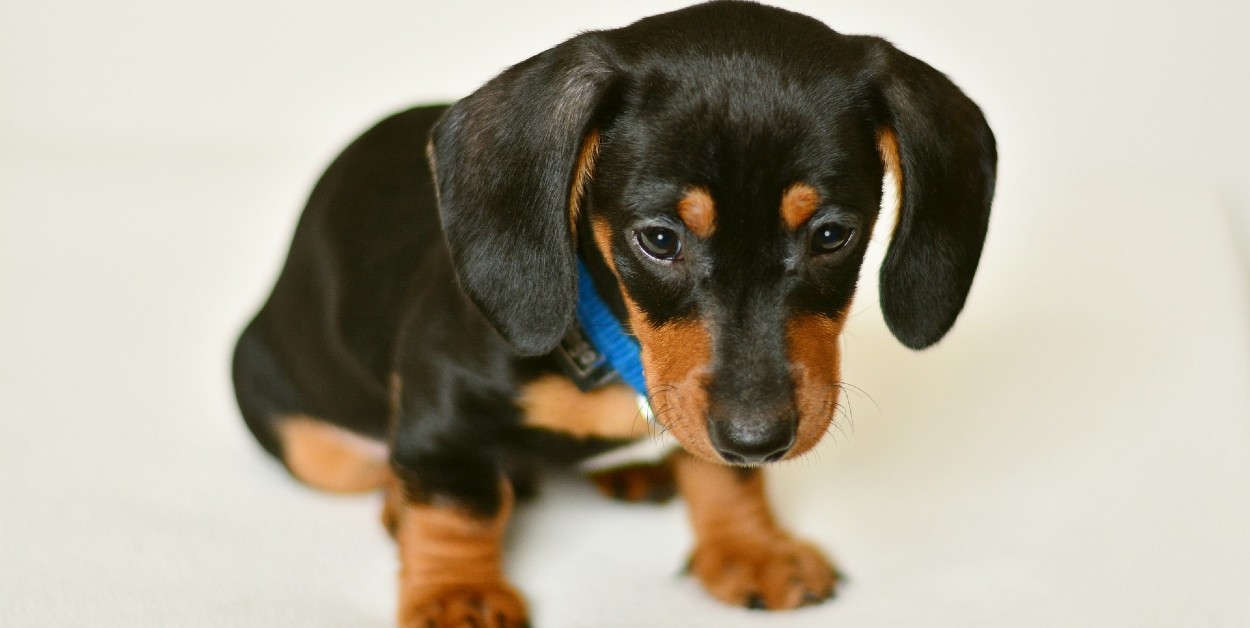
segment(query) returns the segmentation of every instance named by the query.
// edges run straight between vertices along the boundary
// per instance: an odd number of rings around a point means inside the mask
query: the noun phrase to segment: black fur
[[[882,42],[876,46],[874,66],[888,125],[896,131],[904,185],[898,226],[881,270],[880,296],[884,318],[894,335],[909,348],[920,349],[937,342],[950,328],[962,309],[976,271],[986,233],[995,183],[997,158],[995,140],[979,109],[948,79],[924,63]]]
[[[897,135],[905,185],[899,224],[881,272],[881,304],[891,331],[910,348],[930,346],[948,331],[967,298],[985,235],[997,161],[993,136],[978,108],[943,75],[878,38],[839,35],[814,19],[748,2],[716,2],[646,19],[618,30],[585,33],[509,69],[452,107],[422,107],[394,115],[363,135],[334,162],[313,191],[273,294],[239,341],[234,368],[239,403],[251,429],[269,451],[281,455],[270,421],[284,414],[305,413],[391,445],[392,466],[412,499],[457,503],[488,514],[500,505],[498,477],[538,458],[577,459],[614,443],[566,438],[525,428],[515,399],[519,385],[558,368],[547,354],[571,325],[576,296],[575,259],[580,252],[617,315],[625,316],[622,294],[590,236],[593,219],[611,226],[612,260],[626,290],[653,325],[699,317],[713,338],[709,425],[747,425],[753,416],[783,417],[793,406],[785,354],[785,319],[796,311],[838,316],[850,302],[882,197],[883,165],[877,149],[878,132],[890,128]],[[705,187],[716,201],[716,234],[705,242],[688,234],[673,209],[689,185]],[[683,233],[683,263],[663,266],[647,259],[632,239],[636,229],[658,224]],[[809,223],[792,233],[778,221],[778,201],[796,181],[812,185],[825,201]],[[592,129],[601,135],[599,157],[579,217],[570,219],[570,192],[583,142]],[[855,230],[844,251],[816,258],[807,252],[812,229],[829,221]],[[394,425],[387,404],[392,373],[401,384]]]

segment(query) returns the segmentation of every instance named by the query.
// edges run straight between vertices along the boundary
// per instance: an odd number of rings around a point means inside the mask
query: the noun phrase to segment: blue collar
[[[578,258],[578,285],[577,316],[578,322],[587,339],[621,378],[644,398],[647,394],[640,356],[640,346],[636,339],[626,333],[620,322],[600,296],[584,263]]]

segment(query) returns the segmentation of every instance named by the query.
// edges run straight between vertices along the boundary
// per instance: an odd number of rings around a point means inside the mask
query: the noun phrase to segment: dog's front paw
[[[401,598],[398,625],[402,628],[527,628],[529,625],[525,603],[515,590],[503,582],[484,584],[467,584],[447,585],[409,592]]]
[[[824,555],[811,545],[783,536],[751,538],[730,537],[706,540],[697,546],[690,560],[689,569],[713,596],[726,603],[756,609],[783,610],[823,602],[833,597],[841,576]]]

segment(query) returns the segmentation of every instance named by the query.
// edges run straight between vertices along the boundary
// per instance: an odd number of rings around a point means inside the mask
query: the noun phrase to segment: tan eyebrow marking
[[[715,204],[708,190],[702,187],[692,187],[687,190],[685,196],[677,203],[677,211],[683,222],[690,231],[700,238],[706,238],[714,232],[716,213]]]
[[[803,225],[815,212],[819,208],[821,200],[820,195],[815,189],[804,183],[797,183],[792,185],[784,192],[780,207],[780,211],[783,221],[788,228],[792,230],[796,229]]]

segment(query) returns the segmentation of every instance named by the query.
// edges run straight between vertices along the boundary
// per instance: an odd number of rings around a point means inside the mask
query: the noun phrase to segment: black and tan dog
[[[239,405],[253,433],[299,480],[338,492],[387,489],[385,520],[398,542],[401,562],[399,620],[404,626],[523,625],[526,605],[502,574],[500,542],[516,494],[526,491],[541,463],[569,464],[649,433],[633,392],[618,380],[595,388],[571,375],[562,348],[576,328],[579,264],[609,309],[637,341],[657,427],[674,435],[684,450],[655,467],[631,467],[598,475],[600,486],[632,500],[665,495],[675,486],[687,501],[697,540],[689,568],[713,596],[732,604],[785,610],[831,597],[839,576],[817,549],[789,535],[773,519],[762,488],[760,464],[797,457],[814,447],[829,426],[840,394],[839,339],[882,198],[883,172],[896,172],[901,209],[880,275],[881,306],[890,329],[907,347],[924,348],[943,337],[961,310],[979,261],[994,187],[996,156],[994,138],[978,108],[939,72],[878,38],[841,35],[808,17],[751,3],[723,0],[649,18],[624,28],[580,35],[509,69],[452,107],[419,107],[388,118],[358,139],[334,162],[314,189],[273,294],[239,340],[233,367]]]

